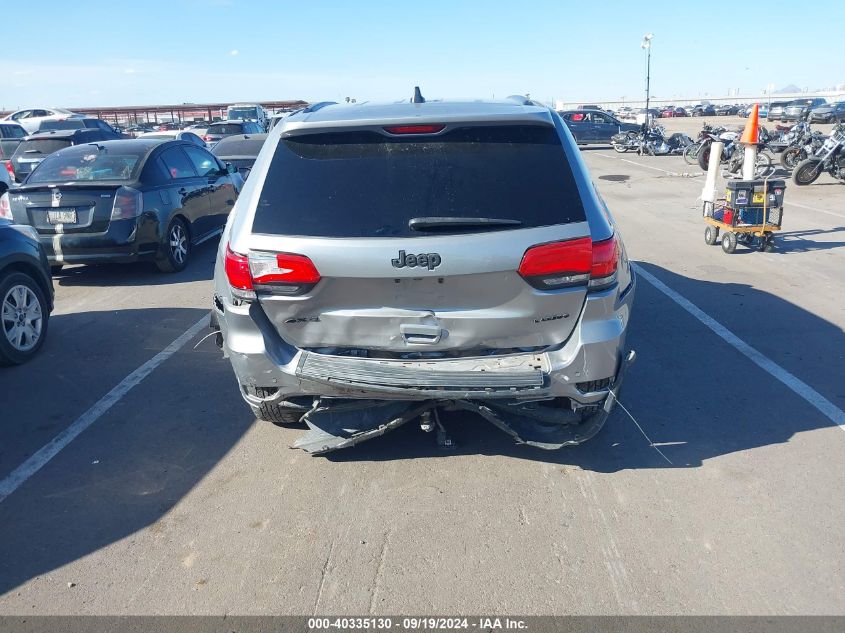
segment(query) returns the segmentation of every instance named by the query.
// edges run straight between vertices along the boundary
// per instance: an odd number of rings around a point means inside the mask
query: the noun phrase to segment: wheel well
[[[7,265],[0,271],[0,275],[5,275],[12,271],[23,273],[32,278],[38,285],[44,294],[45,299],[50,303],[52,298],[51,289],[47,287],[42,275],[37,267],[26,262],[17,261]]]

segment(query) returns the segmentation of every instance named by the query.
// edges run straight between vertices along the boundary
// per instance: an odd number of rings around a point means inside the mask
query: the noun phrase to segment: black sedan
[[[152,261],[164,272],[181,271],[188,263],[192,247],[221,233],[239,191],[240,179],[233,166],[224,164],[206,150],[186,141],[168,141],[133,139],[88,144],[60,150],[46,158],[22,185],[10,191],[12,215],[17,222],[34,226],[54,270],[65,264]]]
[[[579,144],[611,144],[611,138],[618,133],[630,131],[638,132],[641,126],[634,123],[624,123],[607,113],[589,110],[571,110],[558,112]]]
[[[22,364],[32,358],[42,346],[47,334],[48,323],[54,297],[51,275],[45,251],[40,244],[32,227],[16,225],[12,222],[8,193],[0,196],[0,365]]]
[[[809,111],[808,120],[811,122],[822,122],[826,123],[845,122],[845,101],[818,106]]]
[[[246,180],[267,137],[266,133],[260,134],[249,134],[230,136],[223,138],[212,149],[212,153],[222,161],[232,164],[240,174],[244,180]]]

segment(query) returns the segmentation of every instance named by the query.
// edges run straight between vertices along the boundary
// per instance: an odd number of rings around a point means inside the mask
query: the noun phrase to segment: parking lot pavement
[[[624,156],[599,147],[582,154],[622,229],[629,256],[642,270],[629,342],[639,353],[620,398],[655,446],[619,408],[596,439],[574,449],[552,452],[520,447],[482,420],[453,412],[444,418],[458,445],[446,453],[412,424],[355,448],[316,458],[288,448],[300,431],[255,422],[237,394],[230,367],[210,341],[179,348],[0,504],[0,613],[265,614],[357,613],[832,614],[845,611],[842,539],[845,435],[832,418],[845,407],[845,344],[841,273],[845,248],[845,187],[826,184],[787,191],[785,232],[774,254],[739,251],[730,256],[705,245],[697,198],[703,178],[668,175],[685,171],[681,158]],[[208,310],[213,246],[205,249],[187,272],[170,278],[139,267],[120,269],[71,268],[56,280],[58,312],[41,356],[28,366],[3,371],[2,479],[128,375],[192,326]],[[707,326],[649,279],[679,294],[833,407],[825,413],[796,390]]]

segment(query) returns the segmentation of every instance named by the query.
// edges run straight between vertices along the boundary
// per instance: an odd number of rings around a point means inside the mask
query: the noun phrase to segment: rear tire
[[[799,186],[809,185],[816,181],[821,173],[821,161],[814,158],[808,158],[797,165],[793,172],[792,179],[795,184]]]
[[[161,245],[162,254],[156,262],[158,269],[162,272],[174,273],[184,270],[187,266],[191,251],[190,235],[185,221],[180,218],[176,217],[169,224]]]
[[[264,402],[257,406],[250,404],[250,407],[257,418],[271,423],[277,426],[287,426],[300,424],[304,411],[287,407],[282,407],[276,404]],[[260,398],[270,397],[275,391],[257,387],[254,390],[256,396]]]
[[[13,272],[0,279],[0,365],[16,365],[26,362],[36,355],[46,338],[49,318],[49,307],[42,290],[36,281],[26,273]]]
[[[719,229],[711,225],[708,225],[705,230],[705,243],[711,246],[717,244],[719,240]]]

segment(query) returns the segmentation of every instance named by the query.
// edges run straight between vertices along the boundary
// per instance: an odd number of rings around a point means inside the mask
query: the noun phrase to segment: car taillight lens
[[[13,219],[11,211],[10,202],[10,198],[8,193],[3,193],[0,197],[0,218],[8,220],[12,220]]]
[[[4,163],[6,169],[12,179],[14,180],[15,176],[15,174],[11,160],[5,160]]]
[[[587,284],[590,278],[592,243],[589,237],[540,245],[529,248],[524,254],[518,270],[519,274],[534,287],[543,290],[548,290]]]
[[[541,290],[552,290],[577,286],[587,285],[590,290],[599,290],[612,286],[616,281],[618,246],[615,237],[595,243],[588,237],[540,245],[529,248],[524,254],[518,270],[519,274],[532,286]]]
[[[208,142],[212,141],[212,137],[208,135],[203,135],[202,140],[206,142]]]
[[[111,220],[128,219],[139,217],[143,212],[143,197],[142,193],[134,189],[127,187],[121,187],[116,191],[111,214]]]
[[[233,294],[242,299],[255,297],[254,289],[247,256],[233,252],[227,244],[225,259],[225,270],[229,284],[233,290]]]
[[[590,290],[602,290],[612,286],[616,283],[619,251],[619,246],[615,235],[609,239],[598,242],[593,242],[592,247],[592,262],[590,279],[588,286]]]
[[[293,296],[303,294],[309,291],[321,280],[321,276],[311,260],[304,255],[285,253],[251,252],[248,256],[236,253],[227,245],[225,260],[225,271],[234,295],[241,299],[254,299],[257,291]]]
[[[311,260],[306,256],[298,254],[285,253],[251,252],[249,258],[249,266],[255,290],[265,290],[278,294],[297,295],[306,293],[321,280],[321,276]]]

